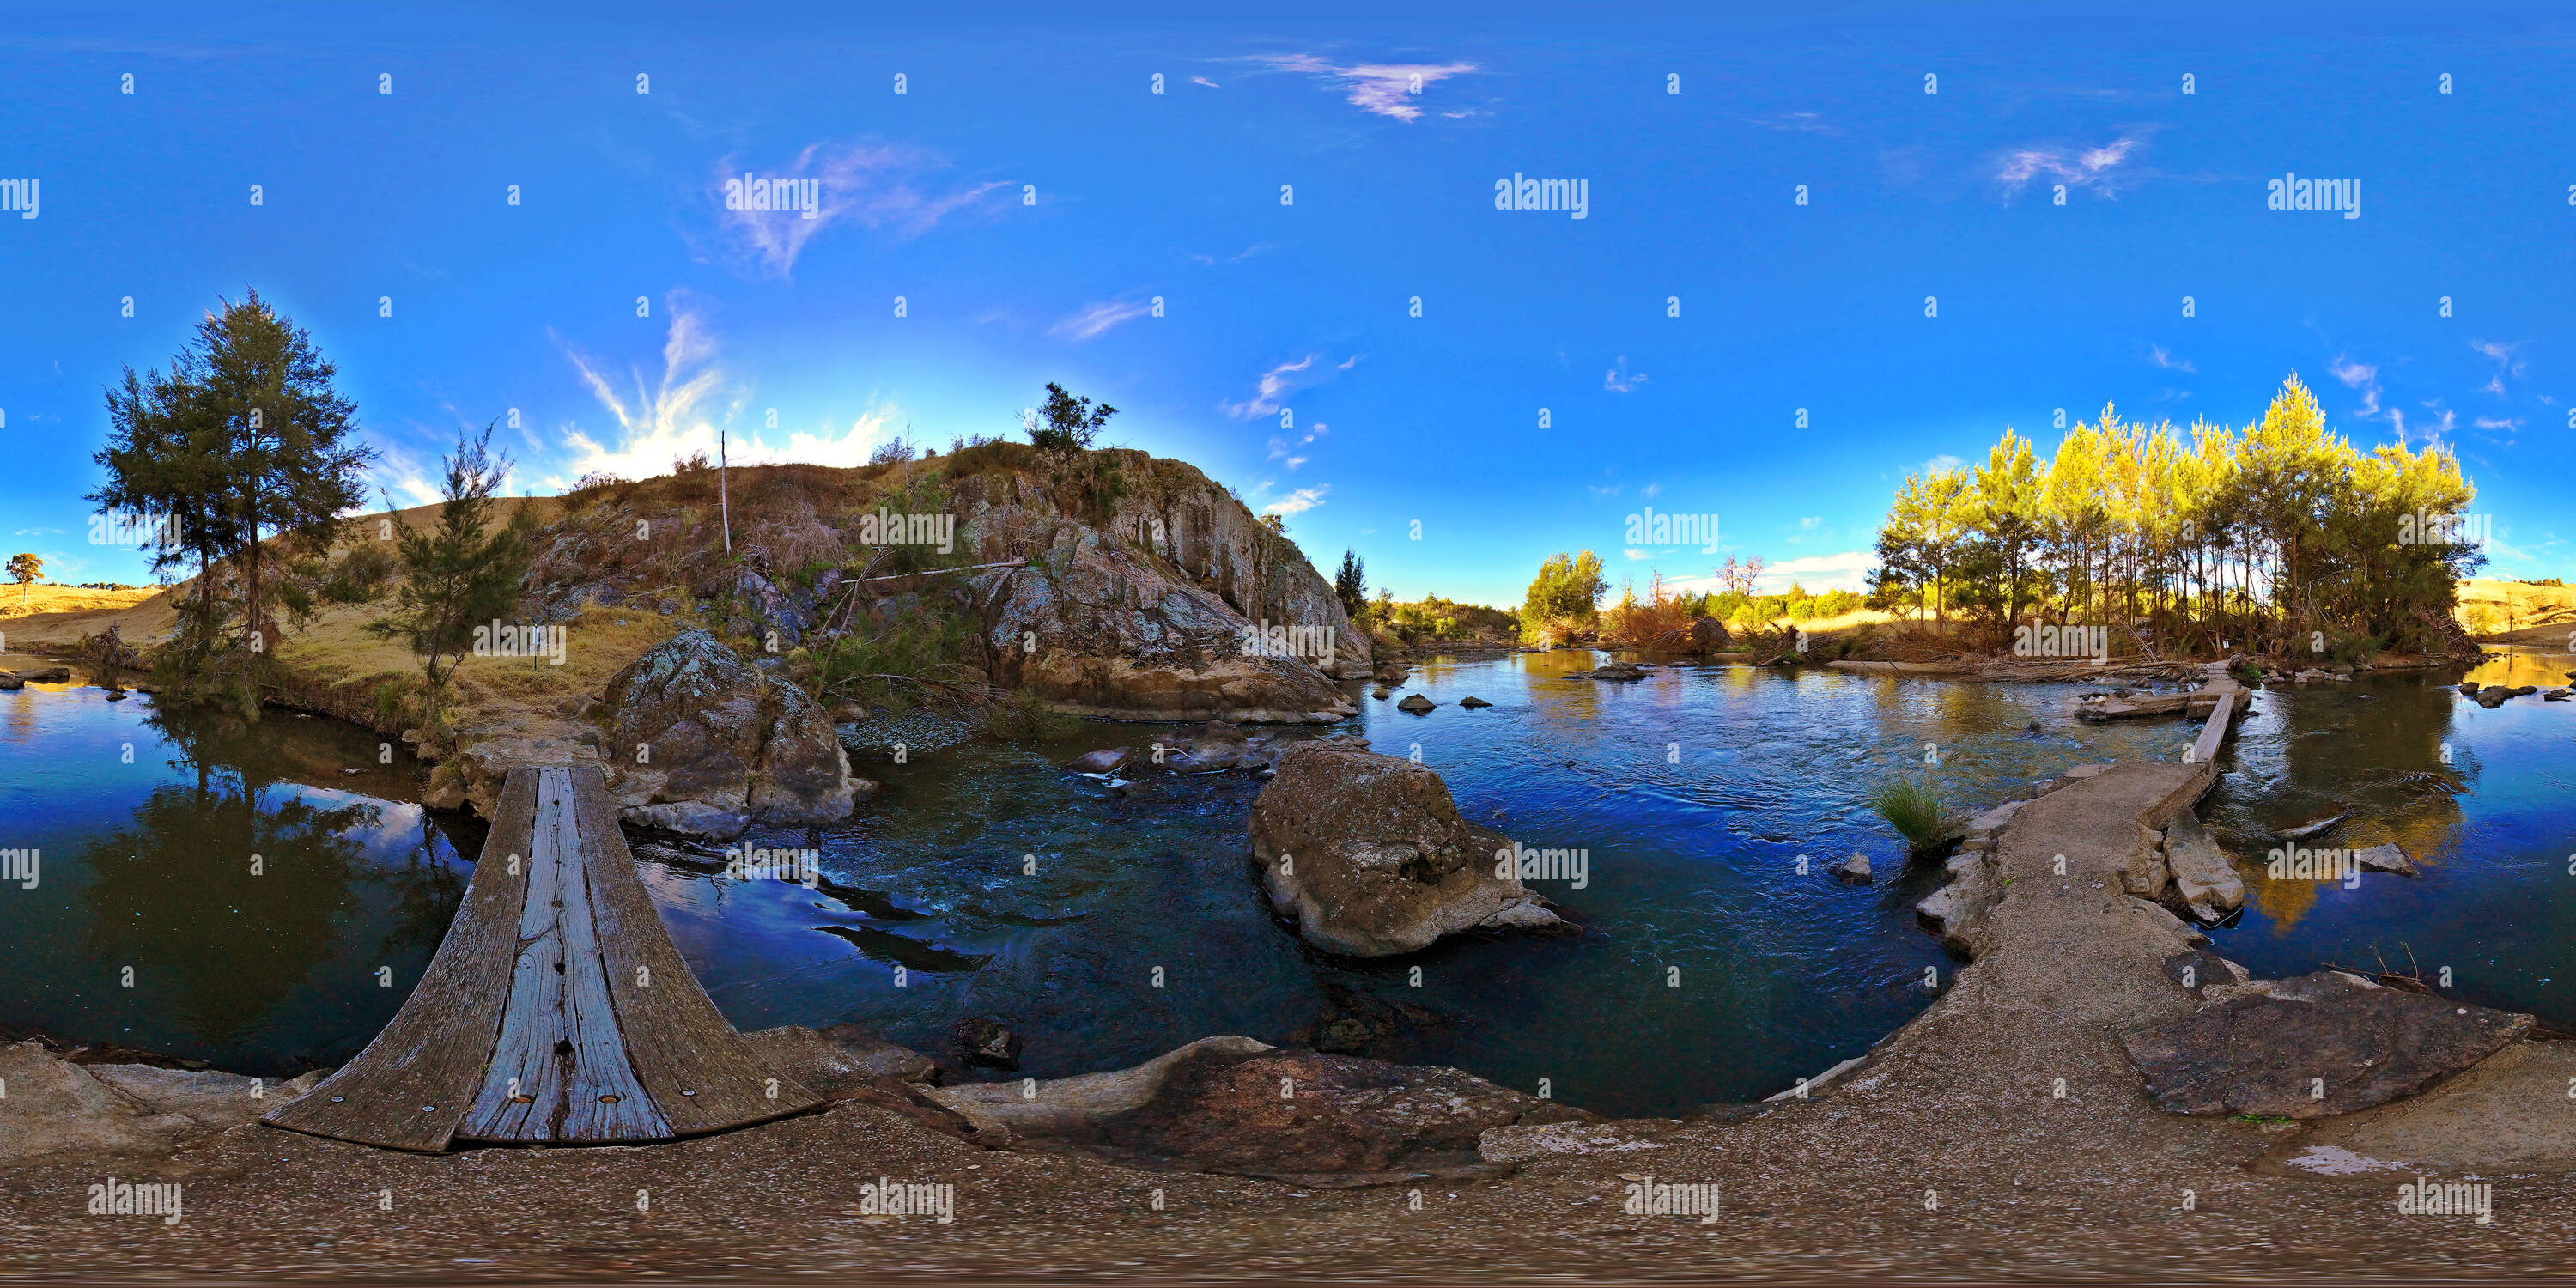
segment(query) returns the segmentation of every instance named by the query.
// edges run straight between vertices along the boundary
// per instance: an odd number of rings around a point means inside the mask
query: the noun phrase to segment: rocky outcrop
[[[969,1118],[987,1135],[1005,1131],[1017,1141],[1041,1142],[1145,1166],[1264,1176],[1328,1185],[1370,1184],[1420,1175],[1473,1175],[1488,1168],[1479,1147],[1496,1130],[1595,1123],[1594,1116],[1445,1067],[1399,1065],[1343,1055],[1274,1049],[1246,1037],[1220,1036],[1200,1040],[1133,1069],[1039,1082],[1033,1089],[1016,1082],[934,1089],[925,1094]],[[1520,1157],[1607,1147],[1608,1142],[1581,1138],[1562,1141],[1497,1140],[1497,1150]]]
[[[1173,1064],[1159,1093],[1143,1105],[1099,1123],[1104,1144],[1147,1157],[1186,1160],[1209,1170],[1276,1176],[1339,1176],[1361,1178],[1479,1165],[1479,1139],[1492,1128],[1591,1120],[1591,1115],[1448,1068],[1411,1066],[1319,1052],[1273,1051],[1245,1055],[1203,1050]]]
[[[874,784],[853,777],[836,731],[825,712],[793,684],[761,673],[707,632],[691,629],[645,654],[610,680],[600,712],[607,726],[607,782],[627,821],[693,835],[729,840],[753,824],[829,826],[849,816],[855,797],[874,791]]]
[[[938,1065],[928,1057],[888,1040],[875,1030],[856,1024],[838,1024],[819,1030],[792,1025],[742,1034],[743,1038],[769,1069],[825,1097],[884,1078],[907,1084],[935,1084],[939,1079]]]
[[[2122,1041],[2158,1108],[2177,1114],[2251,1114],[2309,1118],[2346,1113],[2420,1093],[2525,1035],[2535,1021],[2528,1015],[2454,1004],[2439,997],[2386,987],[2342,971],[2325,971],[2286,980],[2247,982],[2206,991],[2229,995],[2188,1018],[2131,1032]]]
[[[1052,524],[1052,539],[1022,567],[991,570],[975,578],[990,673],[997,685],[1029,688],[1061,707],[1083,714],[1125,719],[1329,723],[1353,715],[1355,707],[1308,655],[1320,653],[1326,630],[1273,639],[1212,591],[1175,577],[1122,541],[1073,523]],[[986,514],[980,522],[998,525],[1008,516]],[[1349,635],[1333,636],[1335,652]]]
[[[2174,900],[2201,922],[2215,923],[2241,908],[2245,899],[2245,885],[2229,860],[2210,837],[2195,812],[2186,809],[2176,815],[2164,833],[2164,857],[2172,878]]]
[[[1245,624],[1308,629],[1331,640],[1333,656],[1321,665],[1334,679],[1365,677],[1373,651],[1369,640],[1353,626],[1329,582],[1293,541],[1265,526],[1246,504],[1187,463],[1122,448],[1087,453],[1079,464],[1088,478],[1107,484],[1107,497],[1065,497],[1064,480],[1032,470],[991,470],[960,482],[959,541],[981,561],[1021,557],[1057,544],[1059,527],[1068,521],[1109,538],[1133,561],[1170,580],[1207,592]]]
[[[1417,951],[1445,936],[1475,929],[1567,930],[1572,928],[1514,876],[1497,875],[1497,853],[1513,846],[1507,838],[1463,821],[1439,776],[1415,762],[1330,743],[1302,743],[1288,749],[1278,761],[1277,775],[1256,800],[1249,818],[1251,852],[1274,912],[1295,922],[1302,937],[1324,951],[1355,957],[1381,957]]]
[[[255,1120],[258,1115],[310,1090],[328,1071],[311,1072],[293,1080],[259,1079],[212,1071],[175,1070],[137,1064],[79,1064],[50,1052],[37,1042],[0,1044],[0,1084],[7,1088],[7,1108],[0,1111],[0,1161],[12,1162],[70,1151],[165,1151],[185,1141]]]

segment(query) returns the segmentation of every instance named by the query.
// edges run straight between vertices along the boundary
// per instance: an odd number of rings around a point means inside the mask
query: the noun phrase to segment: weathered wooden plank
[[[671,1131],[634,1072],[604,971],[602,945],[597,933],[594,904],[600,884],[589,871],[590,848],[582,843],[575,797],[563,769],[549,769],[546,775],[563,800],[562,825],[566,851],[580,859],[565,866],[559,932],[566,967],[562,1000],[565,1027],[573,1047],[566,1110],[554,1133],[558,1140],[584,1142],[669,1139]],[[632,874],[619,878],[633,884]]]
[[[569,783],[562,768],[530,771],[538,780],[526,899],[522,909],[511,987],[492,1058],[474,1104],[456,1132],[463,1139],[493,1142],[660,1140],[669,1134],[631,1071],[606,988],[590,914],[590,892]]]
[[[389,1148],[432,1152],[446,1148],[479,1083],[499,1029],[526,882],[519,872],[531,847],[536,775],[514,771],[506,781],[466,894],[436,954],[396,1016],[365,1050],[303,1097],[269,1112],[262,1120],[280,1128]]]
[[[2189,752],[2189,764],[2214,765],[2229,730],[2230,724],[2244,697],[2243,690],[2231,686],[2220,693],[2217,704]]]
[[[582,843],[591,880],[603,965],[631,1062],[674,1135],[692,1135],[737,1127],[807,1110],[823,1103],[813,1093],[771,1069],[756,1056],[715,1007],[673,945],[638,876],[617,821],[617,811],[596,768],[576,767],[570,773]]]
[[[472,1107],[457,1129],[461,1138],[486,1141],[546,1140],[564,1101],[563,1066],[554,1048],[561,1029],[561,946],[556,931],[562,904],[560,885],[567,849],[561,826],[562,795],[541,771],[526,771],[537,782],[525,887],[512,953],[513,968],[497,1040]]]

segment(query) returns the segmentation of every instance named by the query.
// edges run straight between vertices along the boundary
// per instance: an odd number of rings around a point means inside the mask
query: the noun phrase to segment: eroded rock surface
[[[648,652],[610,680],[603,705],[608,743],[604,760],[611,791],[629,822],[718,839],[737,837],[750,823],[825,826],[849,817],[855,797],[874,791],[874,784],[853,777],[838,734],[825,711],[790,682],[763,674],[706,631],[691,629]],[[635,749],[640,745],[648,750],[640,764]]]
[[[2123,1041],[2158,1107],[2172,1113],[2281,1115],[2301,1119],[2351,1112],[2415,1094],[2492,1054],[2531,1029],[2533,1016],[2451,1003],[2440,998],[2378,985],[2344,972],[2326,971],[2279,981],[2260,981],[2188,1018],[2130,1032]]]
[[[2173,881],[2175,898],[2199,921],[2215,923],[2241,908],[2245,898],[2244,883],[2225,854],[2218,848],[2193,810],[2179,812],[2164,833],[2164,854]]]
[[[985,572],[976,578],[978,600],[984,604],[986,648],[994,681],[1006,687],[1026,687],[1064,708],[1087,715],[1144,720],[1330,723],[1356,710],[1318,663],[1335,666],[1340,650],[1360,641],[1324,623],[1295,642],[1316,656],[1301,656],[1299,647],[1275,648],[1264,638],[1247,647],[1246,619],[1217,593],[1173,576],[1155,562],[1100,531],[1062,523],[1026,566]],[[1329,656],[1321,655],[1326,630],[1335,630]],[[987,522],[1001,524],[1009,516],[988,516]]]
[[[1272,1175],[1384,1173],[1477,1164],[1480,1138],[1494,1128],[1592,1120],[1592,1115],[1492,1083],[1453,1068],[1410,1066],[1319,1052],[1269,1051],[1244,1054],[1202,1049],[1174,1063],[1157,1095],[1135,1108],[1097,1122],[1102,1144],[1148,1158],[1183,1160],[1210,1170]]]
[[[1448,935],[1475,929],[1572,929],[1515,876],[1497,876],[1497,852],[1511,846],[1509,839],[1462,820],[1441,778],[1418,763],[1331,743],[1305,743],[1288,748],[1249,814],[1251,851],[1273,911],[1296,922],[1300,935],[1319,948],[1348,956],[1379,957],[1417,951]]]

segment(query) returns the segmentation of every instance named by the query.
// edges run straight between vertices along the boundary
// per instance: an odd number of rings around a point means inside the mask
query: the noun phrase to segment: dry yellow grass
[[[2576,624],[2576,589],[2488,579],[2469,579],[2458,583],[2456,617],[2476,638],[2501,642],[2535,642],[2567,638],[2570,626]]]
[[[643,609],[590,606],[565,625],[564,665],[537,659],[466,656],[456,670],[449,708],[454,723],[471,723],[530,708],[549,708],[571,693],[599,693],[613,674],[693,622]],[[177,627],[176,600],[194,591],[194,579],[166,588],[110,593],[40,585],[31,587],[31,612],[17,614],[14,595],[5,596],[10,615],[0,615],[0,634],[12,648],[60,649],[115,626],[129,643],[141,646],[159,642]],[[422,663],[400,642],[377,638],[365,629],[385,605],[324,603],[301,628],[281,615],[276,659],[299,677],[330,685],[395,680],[407,691],[418,688]],[[339,549],[387,539],[388,522],[410,530],[436,523],[437,506],[421,506],[387,515],[370,514],[351,521],[343,530]],[[505,501],[494,521],[505,521],[512,505],[534,505],[540,521],[551,521],[562,513],[555,498],[512,498]]]
[[[108,591],[39,583],[23,585],[0,583],[0,620],[42,614],[104,610],[115,611],[129,608],[154,596],[160,588],[146,587],[132,590]]]

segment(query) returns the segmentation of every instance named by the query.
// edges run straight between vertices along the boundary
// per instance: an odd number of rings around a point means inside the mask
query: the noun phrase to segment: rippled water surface
[[[2193,729],[2177,720],[2087,727],[2070,714],[2084,689],[1688,665],[1627,685],[1562,678],[1594,655],[1557,653],[1427,663],[1413,685],[1443,704],[1424,718],[1369,699],[1348,729],[1439,770],[1465,815],[1528,845],[1586,851],[1589,883],[1537,883],[1585,926],[1577,938],[1461,938],[1405,959],[1364,964],[1314,955],[1264,911],[1245,859],[1244,817],[1260,784],[1240,775],[1145,776],[1132,796],[1058,768],[1080,750],[1150,742],[1169,727],[1092,722],[1053,746],[966,742],[865,769],[889,786],[850,823],[820,836],[822,889],[722,878],[720,858],[646,845],[641,868],[680,948],[739,1027],[860,1020],[944,1056],[948,1023],[966,1013],[1003,1016],[1027,1037],[1025,1072],[1044,1077],[1127,1065],[1217,1031],[1281,1041],[1326,1009],[1329,985],[1425,1008],[1374,1053],[1448,1064],[1608,1113],[1664,1113],[1764,1095],[1862,1050],[1930,1002],[1925,968],[1956,969],[1911,913],[1933,882],[1865,803],[1871,785],[1895,773],[1926,773],[1968,806],[2009,798],[2076,762],[2177,757]],[[469,822],[453,837],[408,802],[409,775],[376,766],[376,739],[320,720],[175,720],[79,687],[0,694],[0,817],[46,860],[39,890],[0,889],[0,1022],[210,1059],[246,1071],[345,1060],[389,1018],[444,931],[480,836]],[[2576,705],[2524,698],[2487,712],[2440,685],[2457,674],[2405,674],[2263,694],[2205,811],[2250,882],[2251,904],[2217,948],[2268,975],[2339,964],[2452,970],[2463,994],[2576,1022],[2568,986]],[[2340,809],[2353,820],[2315,845],[2397,840],[2425,861],[2421,878],[2369,877],[2355,890],[2262,878],[2269,830]],[[1833,884],[1822,864],[1856,850],[1870,855],[1880,879],[1866,890]],[[2537,654],[2489,665],[2523,683],[2569,659]],[[752,843],[801,847],[803,833],[757,832]]]

